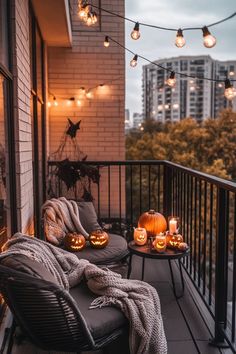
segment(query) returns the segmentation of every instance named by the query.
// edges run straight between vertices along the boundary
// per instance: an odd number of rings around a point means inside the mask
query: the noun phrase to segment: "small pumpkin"
[[[149,211],[142,214],[139,218],[138,223],[138,227],[146,229],[148,237],[153,237],[162,232],[165,232],[167,228],[167,223],[165,217],[160,213],[154,211],[156,210],[149,210]]]
[[[179,244],[183,242],[183,238],[182,235],[178,234],[175,235],[169,234],[167,236],[167,244],[169,248],[177,249],[179,246]]]
[[[89,236],[89,242],[91,246],[92,247],[97,249],[101,249],[106,247],[109,241],[109,235],[104,231],[105,230],[99,229],[91,232]]]
[[[134,241],[136,245],[142,246],[146,244],[147,242],[147,234],[145,229],[143,228],[135,228],[134,233]]]
[[[65,237],[64,241],[65,247],[68,251],[74,251],[72,252],[80,251],[85,248],[86,242],[85,237],[81,234],[79,234],[75,232],[71,233],[68,233]]]
[[[187,243],[183,242],[180,242],[178,246],[178,248],[180,251],[184,251],[188,250],[189,247]]]

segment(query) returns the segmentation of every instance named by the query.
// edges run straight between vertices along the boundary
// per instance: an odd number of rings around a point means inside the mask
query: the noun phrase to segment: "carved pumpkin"
[[[99,249],[105,248],[107,245],[109,241],[109,235],[104,231],[100,229],[99,229],[92,232],[89,237],[89,240],[91,247]]]
[[[159,253],[164,253],[166,249],[167,244],[166,243],[166,236],[164,235],[157,235],[153,243],[154,249]]]
[[[65,243],[65,248],[70,251],[77,252],[75,251],[80,251],[85,247],[86,243],[85,237],[81,234],[75,232],[73,233],[69,233],[65,236],[64,245]]]
[[[179,246],[179,244],[183,242],[183,238],[182,235],[178,234],[176,235],[168,234],[167,237],[167,244],[169,248],[177,249]]]
[[[142,246],[146,244],[147,240],[147,233],[145,229],[146,228],[135,228],[134,233],[134,241],[136,245]]]
[[[145,228],[147,232],[148,237],[156,236],[158,234],[162,232],[165,232],[167,228],[167,223],[165,217],[161,214],[152,210],[149,211],[144,213],[139,217],[138,226],[138,227]]]

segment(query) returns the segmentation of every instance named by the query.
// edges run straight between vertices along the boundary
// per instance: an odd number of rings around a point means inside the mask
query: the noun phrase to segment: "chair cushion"
[[[123,259],[124,257],[128,255],[127,243],[125,239],[121,236],[113,234],[109,234],[109,237],[110,236],[108,245],[103,249],[95,249],[88,245],[83,250],[78,252],[74,252],[75,255],[80,259],[85,259],[97,265],[107,265],[116,263]]]
[[[10,255],[5,257],[1,260],[1,264],[12,269],[44,280],[51,282],[55,284],[58,284],[56,280],[52,274],[48,271],[44,265],[36,261],[31,259],[24,255],[19,254],[17,255]]]
[[[101,229],[101,227],[98,222],[97,217],[97,215],[94,206],[92,202],[86,202],[82,201],[84,202],[78,202],[78,206],[79,210],[80,220],[83,227],[86,231],[88,233],[90,233],[95,230],[100,229]]]
[[[124,316],[120,310],[113,306],[106,307],[94,309],[88,309],[94,299],[98,296],[93,294],[88,288],[84,281],[75,287],[70,289],[70,294],[74,299],[78,305],[81,312],[84,317],[89,328],[90,329],[94,339],[104,337],[109,334],[116,329],[123,327],[127,322]]]

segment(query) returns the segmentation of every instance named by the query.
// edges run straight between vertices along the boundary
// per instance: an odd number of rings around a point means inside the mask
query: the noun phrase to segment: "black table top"
[[[176,250],[167,248],[165,252],[163,253],[158,253],[157,251],[153,250],[150,249],[150,245],[148,244],[141,246],[136,245],[134,241],[132,241],[128,243],[128,247],[131,254],[135,254],[139,256],[147,258],[162,259],[170,259],[168,260],[174,259],[178,259],[187,256],[189,253],[189,248],[185,251]]]

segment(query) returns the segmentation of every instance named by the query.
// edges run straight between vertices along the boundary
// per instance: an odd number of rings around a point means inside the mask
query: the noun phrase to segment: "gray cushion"
[[[97,215],[94,206],[92,202],[78,202],[79,211],[80,219],[81,223],[83,227],[87,232],[88,233],[90,233],[95,230],[100,229],[101,229],[101,227],[98,222],[97,217]]]
[[[113,234],[109,234],[109,236],[110,236],[108,245],[103,249],[96,249],[92,248],[88,243],[86,246],[83,250],[78,252],[74,252],[75,255],[80,259],[85,259],[91,262],[92,263],[99,265],[107,265],[116,263],[124,258],[128,254],[127,243],[125,239],[121,236]]]
[[[71,295],[77,303],[80,310],[85,319],[88,326],[94,338],[94,339],[101,338],[109,334],[114,330],[123,327],[127,322],[127,321],[121,311],[113,306],[106,307],[94,309],[89,309],[91,303],[97,296],[90,291],[84,282],[69,290]]]
[[[24,255],[18,254],[20,255],[10,255],[5,257],[1,260],[1,264],[5,266],[20,272],[22,272],[29,275],[54,283],[58,285],[57,281],[56,280],[52,274],[48,271],[44,265],[36,261],[31,259]]]

